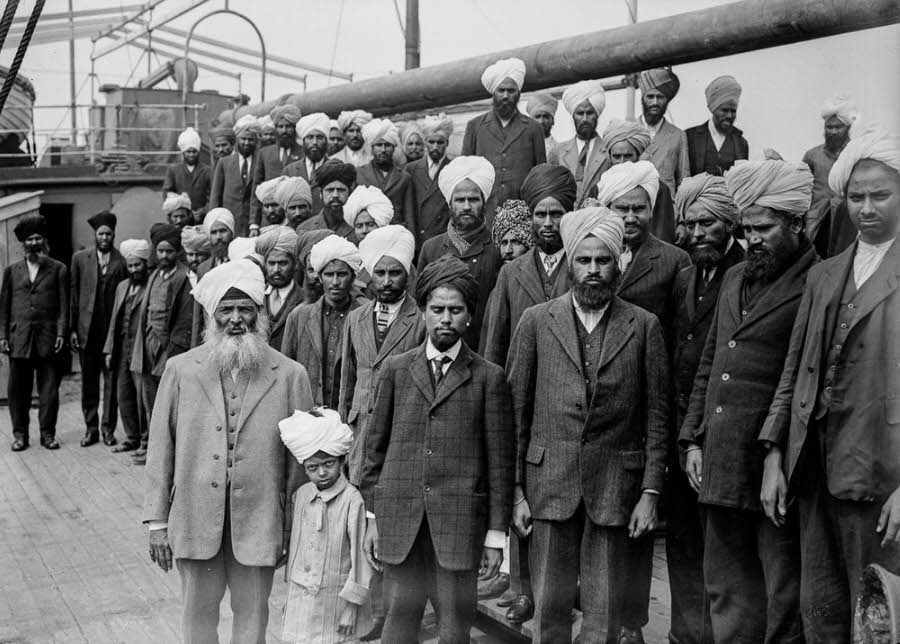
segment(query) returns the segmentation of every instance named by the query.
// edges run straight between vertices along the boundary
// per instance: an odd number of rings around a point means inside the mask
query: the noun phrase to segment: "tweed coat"
[[[70,292],[71,302],[69,311],[71,316],[70,329],[76,331],[80,345],[84,347],[87,342],[96,303],[99,264],[96,249],[92,247],[78,251],[73,255],[70,270]],[[109,253],[104,292],[102,296],[107,317],[112,310],[117,284],[128,277],[125,260],[117,249],[112,248]],[[109,322],[109,318],[103,321],[101,338],[105,338]]]
[[[532,306],[548,301],[542,283],[544,276],[538,265],[540,261],[537,248],[504,265],[501,269],[488,302],[481,333],[480,353],[488,360],[501,366],[505,366],[511,339],[524,311]],[[567,259],[564,253],[550,278],[553,284],[550,300],[565,294],[570,288]]]
[[[171,192],[180,194],[185,192],[190,196],[192,211],[198,211],[201,217],[207,213],[212,182],[212,171],[208,165],[198,163],[192,172],[189,172],[185,163],[181,162],[168,166],[164,180],[163,189],[163,194]]]
[[[379,188],[392,203],[394,210],[394,217],[391,223],[405,225],[415,236],[414,215],[414,197],[411,185],[412,181],[411,175],[395,165],[386,176],[374,166],[374,160],[364,165],[359,167],[357,174],[357,184],[361,186],[373,186]]]
[[[24,259],[7,266],[3,272],[2,288],[0,288],[0,339],[8,340],[10,347],[9,357],[17,359],[31,359],[33,349],[38,357],[45,358],[53,355],[57,337],[67,338],[69,319],[69,284],[68,271],[64,264],[46,256],[38,256],[39,268],[33,284],[29,278],[27,263]]]
[[[475,155],[485,157],[494,167],[496,175],[491,195],[487,197],[484,213],[489,228],[492,223],[496,207],[502,205],[507,199],[518,199],[524,179],[533,167],[546,162],[546,152],[542,126],[527,115],[517,112],[504,129],[493,110],[473,118],[467,124],[462,146],[462,155]]]
[[[107,355],[111,356],[111,363],[115,368],[120,358],[119,353],[126,330],[119,327],[124,313],[123,307],[131,284],[130,279],[126,278],[117,284],[106,337],[102,352]],[[132,315],[139,315],[146,292],[146,284],[142,284],[132,302]]]
[[[727,164],[712,168],[712,161],[707,159],[707,152],[708,146],[713,145],[712,137],[709,131],[709,122],[707,121],[699,125],[688,128],[685,132],[688,144],[688,153],[691,176],[705,172],[715,175],[721,176],[732,167],[734,160],[749,159],[749,146],[740,129],[733,127],[731,132],[726,137],[726,143],[730,141],[734,151],[735,159],[726,159]]]
[[[582,181],[578,185],[575,203],[575,209],[580,208],[585,198],[589,197],[589,192],[599,181],[602,174],[611,166],[605,141],[598,134],[586,162]],[[558,164],[570,170],[574,176],[577,172],[579,153],[576,137],[559,143],[556,152],[558,156]]]
[[[241,178],[241,164],[244,158],[236,151],[220,160],[213,172],[210,200],[210,208],[222,207],[228,210],[233,214],[235,221],[235,236],[247,236],[249,232],[251,192],[253,188],[253,176],[260,157],[256,151],[251,157],[251,163],[246,183]]]
[[[588,400],[572,292],[526,310],[514,334],[507,365],[517,436],[516,482],[523,487],[533,518],[560,522],[570,519],[583,501],[590,521],[599,526],[625,526],[644,489],[663,490],[667,455],[667,431],[669,408],[669,374],[661,330],[655,316],[615,296],[604,315],[609,317],[599,363],[593,400]]]
[[[659,130],[651,141],[650,145],[641,156],[641,160],[649,160],[657,168],[661,180],[669,189],[670,195],[674,196],[683,179],[691,176],[686,133],[664,118]]]
[[[450,160],[446,155],[441,161],[434,179],[429,176],[427,161],[425,157],[407,164],[403,170],[411,176],[411,189],[413,197],[413,207],[412,216],[407,218],[407,226],[415,236],[417,249],[420,249],[424,242],[445,232],[450,218],[450,211],[449,206],[438,186],[438,178],[441,172]]]
[[[167,322],[168,337],[156,356],[145,355],[145,339],[149,300],[148,295],[155,279],[161,274],[158,268],[149,275],[145,295],[141,301],[140,320],[131,363],[131,372],[144,373],[145,366],[149,367],[152,376],[162,377],[167,360],[186,351],[190,348],[194,300],[190,293],[191,288],[187,275],[186,265],[179,264],[170,278],[171,282],[169,289],[170,310]]]
[[[167,521],[170,542],[175,559],[211,559],[222,545],[226,501],[230,504],[232,548],[236,559],[246,566],[274,566],[288,541],[283,537],[291,530],[292,506],[287,501],[304,479],[299,465],[282,442],[277,423],[298,410],[311,410],[312,401],[305,369],[267,346],[258,373],[250,379],[238,419],[229,480],[226,486],[228,442],[226,430],[226,408],[219,370],[210,362],[208,346],[201,346],[170,360],[161,381],[151,419],[143,522]]]
[[[375,513],[379,534],[380,559],[395,566],[405,561],[426,517],[438,564],[448,570],[473,570],[478,566],[487,530],[506,531],[510,519],[513,481],[514,438],[509,392],[502,369],[477,355],[463,344],[457,357],[450,365],[436,392],[432,384],[431,367],[423,345],[384,361],[378,381],[373,415],[366,436],[366,459],[362,469],[360,488],[368,510]]]
[[[310,185],[310,189],[312,196],[311,212],[317,213],[320,212],[324,205],[322,197],[322,189],[314,185],[308,174],[305,157],[284,166],[282,174],[288,177],[302,177]],[[320,163],[327,162],[328,158],[326,155]]]
[[[826,472],[831,490],[838,498],[859,501],[873,498],[881,501],[900,485],[900,362],[900,243],[896,239],[876,271],[862,286],[854,305],[855,313],[848,325],[846,340],[837,355],[826,433],[846,440],[840,445],[842,453],[853,452],[854,463],[831,458]],[[828,328],[827,319],[835,316],[846,280],[853,279],[853,261],[857,248],[856,243],[840,255],[815,266],[810,270],[779,385],[759,438],[783,447],[785,472],[790,479],[796,470],[822,386],[822,372],[829,367],[825,362],[833,341],[834,328]],[[831,482],[835,477],[855,483],[848,489],[834,489]],[[834,443],[826,442],[829,454]]]
[[[303,290],[296,282],[279,310],[277,314],[272,314],[269,309],[269,304],[268,295],[266,298],[266,310],[269,317],[270,326],[269,339],[268,341],[270,346],[277,351],[281,351],[284,335],[286,322],[289,315],[303,300]]]
[[[757,439],[767,415],[782,373],[791,333],[809,270],[819,259],[810,243],[787,269],[759,295],[753,307],[746,311],[742,309],[741,294],[744,281],[744,263],[737,264],[725,274],[714,316],[694,383],[687,414],[679,434],[679,443],[684,447],[692,442],[703,447],[702,481],[698,502],[743,510],[761,510],[759,496],[765,451]]]
[[[257,162],[254,167],[250,201],[250,224],[260,225],[261,217],[261,204],[255,194],[256,188],[259,184],[282,175],[284,166],[304,158],[305,153],[301,143],[295,141],[290,148],[283,163],[280,158],[280,146],[276,143],[262,148],[258,153]]]

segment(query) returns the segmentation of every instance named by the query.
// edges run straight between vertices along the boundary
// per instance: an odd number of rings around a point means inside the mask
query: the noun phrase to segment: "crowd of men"
[[[355,109],[332,119],[282,104],[261,120],[247,114],[213,136],[219,159],[212,170],[200,163],[201,137],[189,127],[178,139],[183,159],[165,175],[164,221],[115,248],[116,215],[105,211],[89,219],[96,244],[75,254],[70,268],[48,257],[43,217],[23,218],[14,229],[26,258],[5,268],[0,299],[0,349],[10,357],[9,399],[16,452],[27,449],[32,381],[38,377],[40,444],[54,450],[62,353],[68,345],[81,359],[85,448],[99,441],[149,467],[144,519],[150,530],[150,555],[165,571],[177,564],[182,580],[185,642],[215,641],[221,597],[230,588],[236,642],[260,641],[268,622],[268,593],[290,543],[292,496],[307,475],[279,439],[277,424],[296,412],[329,407],[353,430],[346,475],[366,502],[365,561],[375,572],[366,591],[375,627],[347,638],[414,642],[427,599],[435,606],[440,642],[468,641],[478,598],[499,596],[511,623],[532,619],[534,642],[570,642],[574,607],[583,613],[580,642],[641,642],[648,619],[654,532],[664,517],[674,642],[848,642],[862,569],[872,562],[900,575],[900,175],[900,138],[863,124],[848,97],[829,99],[821,109],[826,141],[794,163],[767,149],[764,161],[748,161],[749,145],[735,124],[742,87],[732,76],[717,77],[705,90],[710,119],[682,132],[664,117],[680,83],[667,68],[640,74],[642,116],[596,130],[606,99],[600,81],[577,82],[561,95],[577,134],[568,142],[551,138],[558,99],[537,93],[518,111],[526,70],[521,60],[505,58],[486,68],[482,79],[494,105],[467,124],[460,157],[446,155],[454,122],[442,114],[399,125]],[[117,413],[125,436],[116,443]]]

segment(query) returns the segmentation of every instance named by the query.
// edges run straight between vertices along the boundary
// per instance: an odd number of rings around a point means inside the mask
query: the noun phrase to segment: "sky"
[[[851,94],[865,123],[877,123],[900,133],[900,26],[896,25],[675,67],[681,81],[681,91],[670,105],[669,119],[684,129],[708,119],[703,90],[710,80],[725,73],[735,76],[744,87],[736,123],[750,143],[752,159],[762,158],[762,148],[775,148],[787,159],[799,159],[805,150],[822,141],[821,103],[837,92]],[[232,0],[229,8],[247,14],[262,31],[269,53],[348,73],[361,80],[404,70],[404,42],[396,11],[404,12],[405,0],[234,0]],[[446,0],[420,0],[421,62],[423,67],[538,42],[626,25],[629,20],[625,0]],[[68,104],[68,42],[30,47],[21,70],[35,85],[39,104]],[[127,46],[97,61],[98,84],[134,82],[147,72],[139,50]],[[256,50],[259,42],[247,24],[232,16],[215,16],[201,24],[196,33]],[[638,20],[648,20],[729,3],[725,0],[638,0]],[[90,103],[90,38],[76,41],[76,83],[79,103]],[[196,87],[234,95],[239,88],[236,80],[201,70]],[[63,110],[40,110],[35,119],[40,130],[59,128],[58,135],[67,136],[69,117]],[[170,23],[186,32],[197,18],[224,5],[225,0],[213,0]],[[625,116],[625,91],[610,92],[600,128],[608,118]],[[266,97],[301,91],[299,82],[268,76]],[[256,102],[259,98],[259,73],[243,71],[242,88]],[[132,4],[137,0],[77,0],[76,10]],[[574,134],[567,114],[560,108],[554,134],[560,141]],[[168,0],[154,11],[157,19],[189,5],[191,0]],[[342,82],[310,73],[307,86],[311,90]],[[66,12],[68,0],[46,0],[45,13]],[[9,41],[0,55],[0,64],[9,66],[15,43]],[[21,0],[17,16],[28,16],[36,0]],[[79,113],[80,126],[85,124],[85,113]],[[99,41],[98,48],[113,41]]]

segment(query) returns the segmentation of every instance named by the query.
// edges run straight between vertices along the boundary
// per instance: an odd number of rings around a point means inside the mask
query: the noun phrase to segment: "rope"
[[[334,64],[338,47],[341,27],[342,20],[344,9],[344,0],[341,1],[335,35],[335,39],[331,56],[331,61],[329,67],[328,87],[330,85],[333,77],[332,74],[334,70]]]
[[[34,8],[30,16],[13,60],[3,84],[2,89],[0,89],[0,115],[10,93],[27,50],[41,14],[46,0],[37,0]]]
[[[8,0],[1,20],[0,21],[0,50],[2,50],[4,44],[10,28],[20,0]]]

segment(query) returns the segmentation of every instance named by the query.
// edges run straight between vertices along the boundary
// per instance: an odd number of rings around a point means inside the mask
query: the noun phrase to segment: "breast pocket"
[[[540,466],[543,460],[545,450],[543,446],[534,443],[530,443],[525,458],[526,462],[535,466]]]

